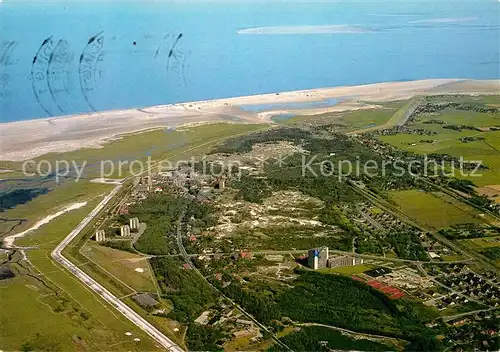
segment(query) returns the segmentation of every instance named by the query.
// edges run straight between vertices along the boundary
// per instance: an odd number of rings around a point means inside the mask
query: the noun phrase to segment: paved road
[[[62,252],[79,233],[102,211],[106,205],[117,193],[122,186],[119,185],[96,206],[78,225],[51,253],[52,258],[66,268],[88,287],[96,293],[103,299],[110,304],[134,324],[143,330],[155,340],[163,347],[168,350],[174,352],[184,352],[181,348],[132,309],[129,307],[96,281],[63,256]]]
[[[209,281],[193,263],[191,259],[193,256],[188,254],[183,244],[182,239],[182,222],[185,215],[186,209],[184,209],[180,215],[178,219],[177,224],[176,236],[177,240],[178,248],[182,256],[186,262],[190,264],[191,268],[213,289],[218,292],[221,296],[227,300],[235,307],[239,310],[263,330],[272,335],[273,341],[280,345],[289,351],[293,351],[277,337],[271,333],[269,329],[241,307],[241,306],[222,292]]]
[[[371,338],[372,338],[391,340],[399,341],[403,340],[395,337],[380,335],[365,333],[355,331],[330,325],[328,325],[317,323],[304,323],[294,322],[295,325],[302,326],[316,326],[323,327],[348,333],[366,337]]]
[[[397,123],[397,126],[403,126],[407,123],[409,119],[423,100],[422,98],[417,98],[410,106],[406,111],[404,116],[402,120]]]
[[[458,318],[467,316],[477,314],[481,312],[485,312],[498,310],[500,308],[493,307],[492,308],[479,310],[472,311],[458,314],[450,316],[446,316],[442,317],[443,321],[447,322]]]
[[[466,259],[462,260],[448,261],[439,262],[427,261],[421,261],[397,258],[389,258],[380,256],[360,254],[351,252],[329,249],[329,253],[332,253],[340,255],[352,256],[366,259],[386,261],[407,263],[416,264],[429,264],[446,265],[464,263],[469,263],[472,261]],[[307,253],[308,249],[302,249],[300,250],[282,250],[254,251],[250,252],[254,255],[281,254],[298,254]],[[207,254],[203,253],[191,254],[187,254],[187,258],[191,258],[201,256],[233,255],[235,252],[220,252],[218,253],[213,253]],[[183,254],[154,255],[145,255],[149,258],[156,257],[172,257],[185,256],[184,252]]]

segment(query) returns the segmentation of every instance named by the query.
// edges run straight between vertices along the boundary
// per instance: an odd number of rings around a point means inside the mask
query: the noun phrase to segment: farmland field
[[[469,161],[481,161],[490,168],[481,172],[481,176],[456,174],[456,178],[467,178],[479,186],[500,184],[500,131],[488,129],[491,127],[496,128],[500,125],[500,114],[446,108],[438,113],[424,116],[418,116],[415,122],[408,127],[431,131],[436,134],[425,136],[415,134],[403,133],[378,137],[383,141],[401,149],[424,155],[433,153],[446,154]],[[470,102],[470,98],[449,98],[455,100],[481,106],[481,101]],[[446,128],[452,126],[470,126],[459,130]],[[460,140],[466,136],[475,140],[464,142]],[[491,97],[485,97],[486,101],[492,101],[499,98]],[[433,143],[422,141],[432,139]]]
[[[441,198],[442,194],[438,193],[428,193],[418,190],[408,190],[404,191],[394,191],[389,193],[389,199],[393,201],[404,213],[421,223],[431,226],[437,229],[443,228],[458,224],[469,223],[477,223],[481,221],[475,213],[474,209],[464,204],[453,204],[456,202],[450,200],[446,201]]]

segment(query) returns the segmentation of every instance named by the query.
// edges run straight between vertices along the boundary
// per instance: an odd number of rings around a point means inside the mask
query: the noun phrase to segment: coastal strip
[[[0,161],[22,161],[50,153],[58,153],[77,150],[83,148],[98,148],[122,135],[164,127],[172,128],[203,123],[227,122],[236,123],[271,123],[271,118],[276,112],[306,115],[371,108],[382,102],[407,99],[420,95],[459,94],[500,94],[500,80],[430,79],[417,81],[380,83],[365,85],[314,89],[286,92],[279,92],[266,94],[156,106],[138,109],[117,110],[14,122],[0,124],[0,134],[2,138],[0,149]],[[339,103],[331,105],[312,107],[305,104],[305,108],[286,107],[286,103],[307,103],[324,101],[337,98]],[[250,111],[241,107],[260,104],[281,105],[264,111]]]

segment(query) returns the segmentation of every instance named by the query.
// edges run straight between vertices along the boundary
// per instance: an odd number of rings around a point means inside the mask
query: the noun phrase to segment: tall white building
[[[308,252],[308,265],[311,269],[316,270],[320,268],[324,268],[326,267],[328,262],[329,252],[328,247],[320,247],[322,248],[318,248],[310,249]]]
[[[130,236],[130,226],[128,225],[122,225],[120,228],[120,234],[122,237],[126,237]]]
[[[131,230],[135,230],[139,228],[139,219],[137,218],[131,218],[129,222],[130,226],[129,224]]]
[[[94,237],[95,241],[100,242],[106,241],[105,240],[105,231],[103,230],[97,230]]]

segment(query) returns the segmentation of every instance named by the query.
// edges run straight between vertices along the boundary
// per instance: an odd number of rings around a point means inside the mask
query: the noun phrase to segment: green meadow
[[[468,223],[480,223],[482,222],[475,209],[457,201],[439,192],[428,193],[420,190],[406,190],[404,191],[392,191],[388,193],[389,200],[398,206],[401,211],[418,222],[432,227],[436,229],[445,228],[454,225]]]
[[[459,110],[447,108],[435,116],[419,116],[411,127],[433,131],[438,134],[425,136],[402,133],[396,135],[379,137],[382,141],[393,145],[399,148],[422,155],[434,153],[447,154],[458,158],[462,157],[467,161],[482,161],[489,169],[478,172],[480,176],[456,173],[456,177],[468,179],[480,186],[500,184],[500,131],[486,130],[490,127],[500,127],[500,113],[487,113]],[[484,131],[462,129],[458,131],[443,128],[447,125],[464,125],[484,129]],[[483,138],[480,140],[476,140],[464,143],[460,139],[465,137]],[[439,120],[444,124],[425,123],[433,120]],[[483,97],[488,101],[495,101],[496,97]],[[424,140],[434,140],[433,143],[424,142]]]
[[[128,350],[156,351],[157,347],[153,340],[52,260],[50,254],[57,244],[95,207],[105,194],[109,193],[114,186],[88,182],[99,175],[100,160],[137,160],[146,161],[149,157],[154,161],[167,159],[173,162],[204,154],[217,144],[228,138],[271,127],[268,125],[252,125],[219,123],[179,129],[172,131],[159,130],[124,136],[97,149],[88,148],[72,152],[43,155],[34,161],[47,160],[54,165],[57,160],[69,160],[81,164],[86,161],[87,167],[82,180],[75,182],[71,179],[66,179],[46,194],[37,197],[28,202],[2,212],[2,218],[19,218],[27,221],[8,233],[12,225],[0,223],[0,236],[17,233],[30,227],[45,216],[56,213],[71,203],[87,201],[88,205],[62,215],[16,241],[16,245],[34,247],[26,251],[30,264],[24,263],[39,279],[34,278],[21,271],[15,278],[0,281],[0,300],[2,304],[0,319],[1,348],[5,350]],[[130,285],[135,290],[155,290],[149,273],[142,275],[134,271],[136,258],[118,258],[105,250],[95,250],[88,258],[79,253],[79,246],[93,233],[90,226],[64,251],[81,269],[98,278],[106,288],[117,294],[130,292]],[[178,342],[182,337],[174,336],[167,322],[148,315],[149,320],[156,321],[157,326]],[[6,169],[21,170],[21,163],[4,162],[1,167]],[[146,314],[129,300],[125,299],[139,314]],[[129,177],[127,168],[121,176],[116,172],[111,177]],[[2,174],[18,175],[19,171]],[[145,267],[146,260],[141,260],[140,265]],[[136,337],[140,338],[139,343],[132,340]],[[60,295],[52,299],[55,291]],[[125,332],[131,332],[133,336],[126,336]],[[53,289],[47,291],[46,284]],[[12,267],[19,266],[13,262]]]
[[[49,255],[52,250],[81,220],[101,199],[96,197],[84,207],[67,213],[53,220],[27,236],[16,241],[17,246],[37,246],[26,251],[26,255],[33,267],[24,262],[38,279],[34,280],[22,271],[12,280],[2,280],[1,298],[2,304],[1,325],[3,330],[1,335],[10,338],[1,346],[9,350],[19,350],[25,342],[34,350],[80,350],[79,345],[87,346],[92,349],[141,350],[156,349],[155,344],[148,336],[120,314],[116,312],[72,275],[53,261]],[[133,341],[125,332],[132,332],[133,336],[142,339],[139,343]],[[46,290],[47,285],[51,288],[50,292]],[[57,329],[61,326],[62,333]]]

